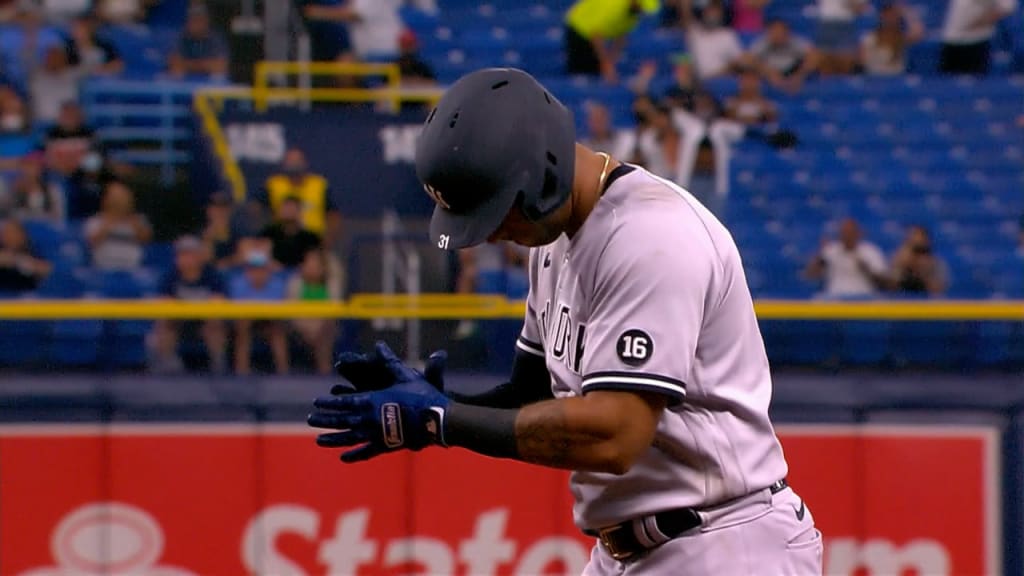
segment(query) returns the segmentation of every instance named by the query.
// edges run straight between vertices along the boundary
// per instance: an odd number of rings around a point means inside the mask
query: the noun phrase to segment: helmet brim
[[[434,209],[430,224],[430,238],[438,248],[456,250],[473,246],[486,242],[488,238],[498,230],[516,201],[515,192],[500,195],[492,201],[484,203],[469,211],[457,213],[438,205]]]

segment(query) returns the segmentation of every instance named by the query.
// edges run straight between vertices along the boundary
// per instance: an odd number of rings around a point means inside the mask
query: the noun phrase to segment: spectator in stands
[[[394,59],[399,53],[398,41],[403,27],[399,12],[402,4],[402,0],[348,0],[339,4],[329,4],[321,2],[310,3],[304,9],[305,16],[315,22],[326,22],[345,23],[354,56],[360,60],[384,58]],[[340,51],[338,56],[346,53]]]
[[[249,199],[233,210],[234,214],[232,218],[231,230],[236,240],[236,247],[235,256],[230,265],[235,266],[243,264],[245,255],[255,251],[271,254],[272,250],[272,241],[263,235],[264,230],[271,225],[272,219],[268,216],[266,206],[258,200]],[[279,264],[271,260],[271,265],[276,271]]]
[[[77,101],[79,83],[88,72],[83,68],[69,65],[67,51],[63,46],[53,45],[46,50],[43,65],[32,70],[30,78],[30,97],[33,110],[33,117],[36,122],[50,123],[57,121],[62,104],[71,101]]]
[[[110,182],[131,173],[132,167],[113,163],[102,153],[90,152],[83,156],[82,161],[70,176],[67,182],[68,216],[69,220],[80,220],[88,218],[97,213],[100,208],[103,192]]]
[[[793,92],[798,91],[807,77],[817,69],[821,57],[809,41],[791,33],[788,24],[781,20],[774,20],[768,23],[767,32],[751,45],[750,56],[764,79],[777,88]]]
[[[19,293],[35,290],[50,273],[53,266],[33,252],[27,232],[21,222],[16,219],[8,219],[0,223],[0,293]]]
[[[404,30],[401,35],[399,40],[400,54],[397,62],[400,71],[402,83],[411,86],[430,86],[436,84],[436,76],[432,67],[419,55],[419,44],[415,33],[410,30]]]
[[[662,103],[674,109],[694,110],[696,97],[703,89],[696,76],[692,59],[689,54],[675,54],[671,58],[673,66],[672,84],[666,90],[661,99]],[[638,74],[637,81],[648,85],[657,75],[656,62],[644,62]],[[633,90],[643,87],[641,85],[636,85]]]
[[[817,0],[818,20],[816,46],[821,56],[820,71],[824,74],[853,74],[857,61],[857,24],[856,19],[871,7],[867,0]]]
[[[577,0],[567,13],[565,18],[564,41],[567,73],[602,77],[606,82],[615,83],[618,78],[616,67],[622,54],[628,34],[635,28],[642,16],[656,13],[659,8],[659,0]]]
[[[0,134],[22,134],[26,132],[29,126],[28,111],[24,101],[21,97],[15,90],[8,86],[0,86]]]
[[[123,71],[124,63],[118,50],[112,43],[98,36],[96,32],[97,22],[91,14],[86,13],[78,16],[72,21],[69,35],[66,39],[66,45],[69,63],[73,66],[80,66],[92,75],[109,75],[118,74]]]
[[[771,0],[733,0],[734,18],[732,22],[732,28],[738,32],[744,34],[748,34],[761,33],[764,28],[764,9]]]
[[[20,172],[13,186],[14,198],[14,211],[19,217],[24,219],[45,220],[57,225],[63,224],[65,217],[65,200],[63,192],[57,183],[48,176],[42,154],[32,153],[22,159]]]
[[[143,248],[152,239],[152,231],[146,218],[135,211],[135,201],[133,191],[123,182],[112,180],[106,186],[102,199],[100,212],[86,221],[84,229],[85,236],[91,248],[93,265],[102,270],[132,270],[140,266],[143,256]]]
[[[330,247],[334,245],[340,231],[341,217],[334,203],[328,181],[324,176],[310,171],[305,155],[299,148],[292,148],[285,152],[281,172],[270,177],[266,184],[266,201],[272,214],[276,217],[285,198],[298,198],[301,204],[301,220],[303,227],[323,238],[326,246]]]
[[[861,297],[875,295],[888,284],[888,276],[884,255],[876,245],[862,239],[862,233],[859,225],[855,220],[847,218],[840,223],[838,240],[823,242],[821,249],[808,264],[804,273],[811,280],[824,280],[824,295],[830,297]]]
[[[118,25],[131,25],[141,20],[144,14],[144,3],[149,3],[153,0],[97,0],[97,11],[101,18],[106,22]]]
[[[668,107],[655,103],[647,97],[639,97],[634,104],[634,110],[641,120],[641,127],[637,140],[637,150],[642,164],[651,172],[661,177],[675,181],[679,169],[683,143],[679,128],[673,120],[672,112]]]
[[[321,241],[320,237],[302,226],[302,203],[297,197],[288,197],[281,202],[274,222],[263,231],[263,236],[270,240],[272,247],[272,255],[274,260],[286,268],[295,268],[303,262],[308,252],[321,246]]]
[[[311,57],[312,61],[334,61],[345,54],[351,54],[352,50],[351,39],[345,22],[319,17],[319,12],[325,7],[332,7],[339,3],[337,0],[312,0],[305,3],[303,14],[305,18],[305,25],[310,37]]]
[[[860,63],[864,72],[871,75],[886,76],[903,74],[906,70],[906,52],[908,47],[918,42],[924,37],[925,29],[919,18],[903,4],[897,1],[892,1],[880,8],[878,26],[873,30],[864,34],[860,41]]]
[[[169,69],[172,75],[180,77],[187,76],[200,78],[221,79],[226,77],[228,69],[228,53],[226,41],[212,28],[207,8],[202,4],[192,4],[189,8],[185,28],[180,36],[175,52],[169,56]]]
[[[702,12],[700,21],[693,19],[692,10],[687,9],[682,12],[688,45],[691,49],[698,76],[703,80],[731,74],[740,65],[743,55],[743,50],[738,33],[724,24],[724,9],[719,2],[708,3]],[[690,0],[684,0],[684,5],[689,5]]]
[[[528,289],[527,265],[530,251],[520,246],[505,242],[487,243],[458,251],[459,268],[456,283],[456,292],[463,295],[476,294],[496,294],[516,299],[525,297]],[[466,339],[473,335],[477,328],[476,322],[471,320],[462,320],[457,324],[454,334],[455,339]]]
[[[202,235],[202,239],[213,262],[217,269],[224,270],[235,265],[237,257],[238,240],[232,221],[234,204],[230,196],[222,192],[217,192],[211,196],[205,211],[206,217],[206,223]]]
[[[715,97],[697,82],[690,59],[686,54],[674,57],[674,83],[665,93],[662,102],[671,109],[671,117],[682,134],[682,147],[676,175],[674,180],[682,186],[689,186],[694,171],[698,163],[698,154],[702,148],[710,147],[714,157],[715,185],[716,192],[721,195],[727,194],[729,187],[729,168],[732,145],[743,137],[744,127],[726,118],[722,107]]]
[[[593,101],[589,101],[584,104],[587,132],[581,143],[594,150],[607,153],[618,159],[628,159],[633,157],[636,143],[635,133],[629,130],[616,130],[612,125],[609,110],[603,105]]]
[[[207,253],[202,242],[194,236],[185,236],[175,241],[175,259],[174,268],[168,271],[160,283],[159,292],[165,298],[188,301],[224,300],[227,291],[221,275],[208,263]],[[193,335],[198,331],[206,347],[210,362],[210,367],[215,374],[223,374],[226,370],[226,333],[224,320],[218,319],[207,319],[200,322],[190,321],[158,320],[154,327],[154,341],[157,355],[155,369],[159,372],[176,372],[181,370],[181,362],[176,353],[179,337],[182,333]]]
[[[739,80],[739,88],[737,94],[726,101],[725,113],[728,118],[750,129],[773,132],[775,123],[777,119],[777,106],[764,96],[761,89],[761,81],[759,76],[753,69],[741,73]]]
[[[674,57],[675,65],[673,75],[675,82],[666,92],[662,99],[663,105],[670,110],[670,117],[682,136],[676,171],[672,179],[684,187],[688,187],[697,163],[698,152],[702,146],[710,146],[715,156],[715,186],[717,194],[726,195],[729,188],[729,166],[732,144],[743,135],[743,127],[726,119],[721,106],[716,98],[696,81],[690,59],[685,53]],[[657,72],[653,63],[643,65],[633,84],[633,90],[646,94],[649,84]]]
[[[949,0],[942,35],[943,44],[940,59],[940,68],[944,73],[982,75],[987,74],[990,63],[991,42],[999,22],[1013,13],[1017,6],[1017,0]]]
[[[297,273],[293,275],[288,284],[288,299],[294,301],[313,302],[336,301],[340,300],[342,291],[342,277],[341,266],[325,250],[318,248],[307,252]],[[300,318],[292,321],[292,327],[299,336],[302,342],[313,351],[315,366],[319,374],[330,374],[332,369],[334,344],[338,333],[338,322],[332,318]]]
[[[232,300],[245,301],[278,302],[285,300],[286,294],[285,280],[272,269],[270,255],[265,251],[253,250],[243,255],[244,271],[232,279],[229,286],[229,295]],[[276,372],[285,375],[289,369],[289,355],[286,326],[282,320],[263,320],[241,319],[235,322],[235,374],[246,375],[251,372],[251,354],[253,332],[260,332],[269,342]]]
[[[923,226],[911,226],[903,243],[894,255],[891,264],[891,287],[898,292],[910,295],[919,295],[938,296],[944,292],[948,284],[948,268],[944,261],[935,254],[928,231]]]
[[[43,143],[48,165],[60,174],[70,175],[79,169],[94,172],[100,170],[104,161],[102,147],[94,129],[85,124],[83,112],[76,102],[70,101],[62,104],[56,123],[46,133]]]

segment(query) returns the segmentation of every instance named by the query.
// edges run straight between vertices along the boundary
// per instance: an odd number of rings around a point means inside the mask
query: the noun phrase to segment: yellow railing
[[[252,88],[210,88],[197,91],[194,96],[193,104],[212,143],[215,154],[220,162],[234,198],[241,203],[247,196],[247,186],[237,161],[234,157],[217,117],[217,112],[226,100],[251,100],[256,111],[265,111],[271,102],[304,100],[324,102],[348,102],[353,103],[384,102],[396,111],[403,102],[435,104],[442,91],[436,88],[402,88],[399,67],[395,64],[370,64],[364,63],[263,61],[256,64],[254,72],[254,84]],[[385,87],[372,89],[350,88],[285,88],[269,86],[269,79],[275,75],[301,75],[313,76],[344,75],[364,77],[382,76],[386,82]]]
[[[518,319],[523,317],[525,303],[492,296],[467,296],[447,294],[426,294],[418,296],[365,294],[352,296],[348,301],[333,303],[314,303],[292,302],[274,303],[210,301],[192,302],[165,300],[118,301],[106,300],[40,300],[0,301],[0,319],[58,320],[63,319],[251,318],[281,319],[310,317],[326,317],[343,319],[412,318],[427,320],[452,319]],[[754,305],[760,319],[805,320],[978,321],[1024,321],[1024,301],[1015,300],[971,301],[876,301],[854,302],[759,300]]]
[[[204,129],[211,142],[216,157],[221,161],[223,172],[231,188],[231,192],[236,201],[240,202],[244,200],[247,194],[245,181],[238,164],[235,160],[212,105],[210,98],[212,90],[207,90],[195,92],[193,99],[193,106],[200,118]],[[218,90],[223,98],[227,90]]]

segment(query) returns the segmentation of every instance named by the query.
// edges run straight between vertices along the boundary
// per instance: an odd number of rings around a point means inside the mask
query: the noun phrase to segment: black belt
[[[626,561],[700,526],[703,522],[696,508],[678,508],[635,519],[594,531],[588,531],[589,535],[596,536],[611,556],[618,561]],[[782,479],[767,487],[773,496],[788,487],[787,479]]]

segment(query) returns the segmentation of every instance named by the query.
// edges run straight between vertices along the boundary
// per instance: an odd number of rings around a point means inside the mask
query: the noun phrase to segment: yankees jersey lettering
[[[705,507],[761,490],[787,475],[787,465],[768,416],[772,386],[769,367],[737,247],[725,227],[688,192],[639,168],[612,181],[577,234],[531,251],[528,308],[518,348],[545,357],[555,397],[581,396],[596,390],[637,390],[664,394],[670,402],[659,421],[653,444],[625,475],[574,471],[571,477],[575,523],[582,529],[595,529],[675,507]]]

